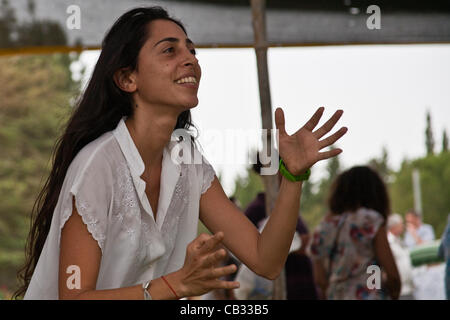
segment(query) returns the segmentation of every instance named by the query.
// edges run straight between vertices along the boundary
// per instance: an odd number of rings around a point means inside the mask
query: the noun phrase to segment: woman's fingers
[[[303,127],[309,131],[315,130],[314,129],[319,122],[322,116],[324,111],[324,107],[320,107],[314,114],[310,119]]]
[[[285,130],[285,122],[284,113],[282,109],[281,108],[277,108],[275,112],[275,121],[276,127],[279,131],[279,136],[287,135],[286,131]]]
[[[229,281],[221,280],[217,280],[216,284],[214,287],[214,288],[219,289],[236,289],[240,287],[240,283],[236,281]]]
[[[190,243],[187,249],[187,256],[181,273],[186,290],[191,295],[195,295],[202,294],[216,288],[232,289],[240,287],[238,282],[222,281],[221,278],[237,271],[236,265],[223,266],[221,263],[227,256],[227,251],[222,247],[217,248],[220,244],[224,237],[223,232],[218,232],[214,235],[202,234]]]
[[[333,149],[329,151],[323,152],[319,152],[319,155],[318,160],[323,160],[336,156],[342,152],[342,149],[338,149]]]
[[[209,267],[217,265],[217,264],[227,256],[226,252],[224,249],[220,249],[208,255],[203,259],[203,267]]]
[[[216,279],[232,274],[237,271],[237,269],[236,265],[232,264],[227,266],[215,268],[211,270],[209,276],[208,274],[208,278],[212,279]]]
[[[198,246],[196,247],[199,251],[201,253],[205,253],[210,251],[216,247],[223,239],[224,235],[223,232],[220,231],[215,234],[206,238],[200,240]]]
[[[320,141],[319,142],[319,149],[329,146],[333,144],[345,134],[348,130],[346,127],[343,127],[332,135],[327,138]]]
[[[316,131],[313,133],[316,138],[319,139],[329,132],[334,126],[343,114],[343,110],[337,110],[329,120],[321,127]]]

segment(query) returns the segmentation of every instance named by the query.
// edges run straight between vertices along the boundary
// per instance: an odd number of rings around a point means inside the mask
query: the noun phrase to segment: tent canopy
[[[30,50],[74,49],[99,48],[106,32],[120,15],[133,7],[158,5],[167,9],[172,16],[181,20],[185,25],[191,38],[198,47],[252,47],[254,40],[252,24],[252,15],[249,0],[221,0],[197,1],[187,0],[169,1],[122,0],[113,2],[105,0],[3,0],[0,4],[0,52],[19,52]],[[266,13],[268,46],[331,45],[340,44],[417,43],[450,43],[450,2],[441,0],[426,1],[384,0],[376,1],[380,11],[380,29],[369,29],[366,22],[375,12],[367,13],[367,8],[374,2],[366,0],[357,1],[347,0],[268,0]],[[73,13],[67,10],[73,4],[80,8],[80,29],[69,29],[66,22]]]

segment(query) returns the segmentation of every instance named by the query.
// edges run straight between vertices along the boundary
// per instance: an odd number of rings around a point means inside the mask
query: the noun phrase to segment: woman
[[[319,225],[315,231],[311,248],[311,252],[314,263],[314,272],[317,283],[321,290],[324,299],[386,299],[390,297],[397,300],[400,292],[400,277],[387,239],[386,220],[390,210],[390,205],[386,187],[377,173],[368,167],[360,166],[351,168],[339,175],[332,185],[328,204],[330,212]],[[382,272],[377,279],[376,267],[369,266],[379,266]],[[384,282],[382,275],[386,278]]]
[[[219,263],[225,256],[225,251],[218,246],[222,243],[255,272],[270,279],[276,279],[284,263],[294,234],[302,183],[283,180],[277,202],[265,232],[260,235],[256,229],[226,196],[212,168],[188,138],[178,142],[172,135],[175,129],[191,128],[190,110],[198,104],[197,93],[201,72],[193,45],[181,23],[169,17],[166,11],[158,7],[132,9],[119,18],[104,39],[101,54],[87,88],[58,145],[51,174],[34,208],[35,215],[27,246],[27,259],[22,274],[24,285],[15,295],[25,294],[26,299],[173,299],[204,294],[213,289],[234,289],[239,283],[219,279],[236,271],[234,264],[220,267]],[[276,121],[280,134],[280,154],[292,175],[302,174],[316,162],[339,154],[342,150],[319,151],[335,142],[347,131],[344,127],[326,139],[318,140],[330,131],[341,115],[341,110],[316,131],[312,132],[324,111],[321,107],[308,123],[293,135],[288,135],[284,128],[284,117],[281,109],[276,111]],[[175,148],[182,145],[184,150],[194,149],[196,159],[202,159],[201,164],[186,164],[172,160]],[[214,234],[195,237],[199,218]]]

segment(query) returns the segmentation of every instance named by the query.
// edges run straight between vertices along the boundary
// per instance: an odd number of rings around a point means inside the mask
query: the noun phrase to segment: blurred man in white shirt
[[[422,244],[433,241],[435,238],[433,227],[431,225],[422,223],[422,219],[421,215],[413,210],[409,210],[406,214],[406,219],[407,229],[404,240],[405,245],[410,249]]]
[[[388,239],[392,252],[394,256],[400,276],[402,284],[401,288],[400,299],[405,300],[409,300],[414,299],[413,292],[414,288],[412,268],[409,251],[403,244],[401,239],[404,229],[403,219],[400,214],[395,213],[390,215],[388,219]]]

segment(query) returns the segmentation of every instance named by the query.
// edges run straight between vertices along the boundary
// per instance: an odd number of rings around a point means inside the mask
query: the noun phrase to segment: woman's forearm
[[[141,284],[134,286],[114,289],[102,290],[89,290],[79,293],[73,293],[75,294],[59,297],[63,300],[144,300],[144,292]],[[148,291],[153,300],[168,300],[175,299],[175,296],[164,282],[161,277],[151,281]],[[176,291],[178,280],[175,273],[165,276],[170,283],[172,279],[172,285]],[[177,292],[177,295],[181,294],[181,292]]]
[[[265,227],[258,240],[257,251],[258,249],[258,273],[270,279],[275,279],[279,274],[283,268],[294,236],[298,219],[298,214],[300,206],[300,199],[302,187],[302,182],[292,182],[283,177],[281,183],[278,196],[273,210]]]

